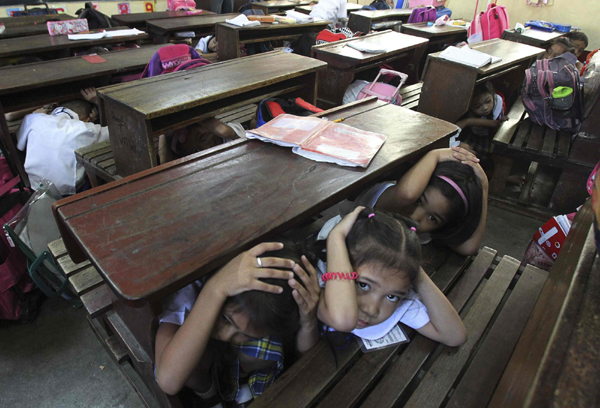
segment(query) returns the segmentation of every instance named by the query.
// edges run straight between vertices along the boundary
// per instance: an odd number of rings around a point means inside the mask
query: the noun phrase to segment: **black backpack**
[[[103,28],[118,27],[119,25],[116,21],[104,14],[94,9],[92,2],[87,2],[84,9],[79,9],[76,13],[80,19],[86,19],[88,22],[88,26],[90,30]]]

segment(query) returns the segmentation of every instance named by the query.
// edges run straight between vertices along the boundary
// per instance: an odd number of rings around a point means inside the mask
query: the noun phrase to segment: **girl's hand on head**
[[[329,236],[334,236],[338,234],[342,236],[345,239],[349,233],[357,218],[359,214],[365,207],[361,206],[358,206],[350,213],[345,216],[340,223],[337,224],[331,231]]]
[[[469,162],[478,163],[480,161],[472,151],[466,149],[466,148],[458,146],[459,147],[453,147],[451,148],[452,152],[452,158],[455,160],[462,162],[471,161]]]
[[[317,272],[305,256],[302,256],[301,260],[304,266],[304,270],[298,263],[294,268],[294,271],[300,278],[304,284],[304,286],[294,279],[290,279],[288,283],[293,290],[292,294],[299,308],[300,316],[300,323],[301,327],[308,327],[316,322],[316,315],[320,294],[320,289],[318,276]]]
[[[260,278],[293,279],[293,272],[273,268],[293,269],[296,263],[291,260],[273,257],[269,257],[259,258],[263,253],[282,249],[284,244],[278,243],[262,243],[242,253],[230,261],[211,278],[207,284],[211,284],[213,290],[219,291],[224,297],[231,297],[250,290],[257,290],[276,294],[281,293],[282,289],[280,286],[268,284],[259,280]]]
[[[462,163],[469,166],[473,168],[474,171],[476,176],[480,181],[483,188],[487,190],[488,186],[488,180],[487,176],[485,172],[479,163],[475,163],[467,160],[468,161],[464,161],[460,162]]]

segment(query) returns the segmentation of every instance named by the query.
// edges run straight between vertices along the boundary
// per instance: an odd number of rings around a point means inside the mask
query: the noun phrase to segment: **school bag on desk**
[[[84,8],[77,10],[76,14],[79,19],[86,19],[88,22],[89,29],[98,29],[103,28],[118,27],[119,25],[116,21],[104,14],[96,10],[91,2],[86,2]]]
[[[261,126],[278,116],[285,113],[297,116],[309,116],[315,113],[323,112],[323,110],[305,101],[301,98],[291,98],[287,99],[281,98],[268,98],[261,101],[257,109],[257,127]]]
[[[580,83],[580,77],[576,67],[577,58],[571,53],[566,53],[552,59],[545,59],[537,60],[534,66],[526,70],[522,94],[522,100],[526,110],[532,121],[540,125],[547,126],[552,129],[574,133],[578,133],[583,117],[583,106]]]
[[[468,32],[469,37],[470,37],[478,33],[482,33],[482,40],[485,41],[490,39],[501,38],[504,31],[510,27],[508,12],[504,6],[499,6],[496,4],[496,0],[492,3],[488,4],[487,10],[477,15],[479,0],[478,0],[476,5],[474,18]]]
[[[409,18],[408,23],[434,22],[437,18],[437,13],[435,8],[430,6],[425,7],[415,8],[412,12]]]
[[[141,75],[141,78],[150,77],[160,75],[167,73],[195,68],[210,64],[211,62],[201,57],[198,52],[186,44],[177,44],[160,48],[151,59]]]

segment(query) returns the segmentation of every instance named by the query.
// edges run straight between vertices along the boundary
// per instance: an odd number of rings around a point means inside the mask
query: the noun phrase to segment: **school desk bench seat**
[[[600,156],[600,134],[597,130],[594,114],[600,114],[600,103],[589,117],[584,120],[581,133],[577,135],[562,131],[557,131],[535,123],[529,119],[520,96],[507,114],[508,120],[501,125],[493,139],[493,156],[495,167],[490,183],[490,193],[496,205],[546,220],[549,216],[573,212],[587,197],[585,182]],[[517,198],[507,191],[507,180],[517,162],[524,163],[528,168],[524,183]],[[550,172],[554,177],[546,176]]]
[[[117,173],[113,152],[110,141],[104,141],[79,149],[75,151],[76,159],[84,168],[93,188],[104,182],[110,182],[122,178]],[[246,126],[255,117],[257,106],[256,104],[250,104],[216,116],[214,117],[225,123],[239,123]],[[158,146],[158,137],[154,137],[154,144]]]

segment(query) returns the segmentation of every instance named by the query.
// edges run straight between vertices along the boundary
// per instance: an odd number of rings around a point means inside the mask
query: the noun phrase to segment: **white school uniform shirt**
[[[334,25],[336,24],[338,18],[343,18],[347,17],[347,10],[346,8],[347,0],[319,0],[319,2],[313,6],[310,16],[314,18],[320,18],[329,21]]]
[[[23,152],[26,148],[25,170],[29,176],[32,188],[36,190],[42,179],[46,179],[54,183],[62,195],[75,194],[78,186],[83,183],[85,174],[84,168],[77,163],[74,150],[96,143],[108,140],[108,128],[96,124],[80,121],[78,115],[70,109],[59,107],[50,114],[38,113],[33,113],[26,116],[17,132],[17,148]]]
[[[362,329],[355,329],[351,332],[359,337],[369,340],[376,340],[382,338],[387,334],[400,322],[416,330],[420,329],[430,321],[426,306],[420,301],[419,296],[413,289],[410,289],[408,295],[399,304],[397,308],[391,316],[383,322],[373,326],[369,326]],[[325,240],[333,228],[342,220],[342,216],[337,216],[327,221],[318,234],[317,240]],[[326,263],[319,260],[317,264],[317,271],[319,275],[319,283],[322,288],[326,285],[322,280],[322,276],[326,271]]]

